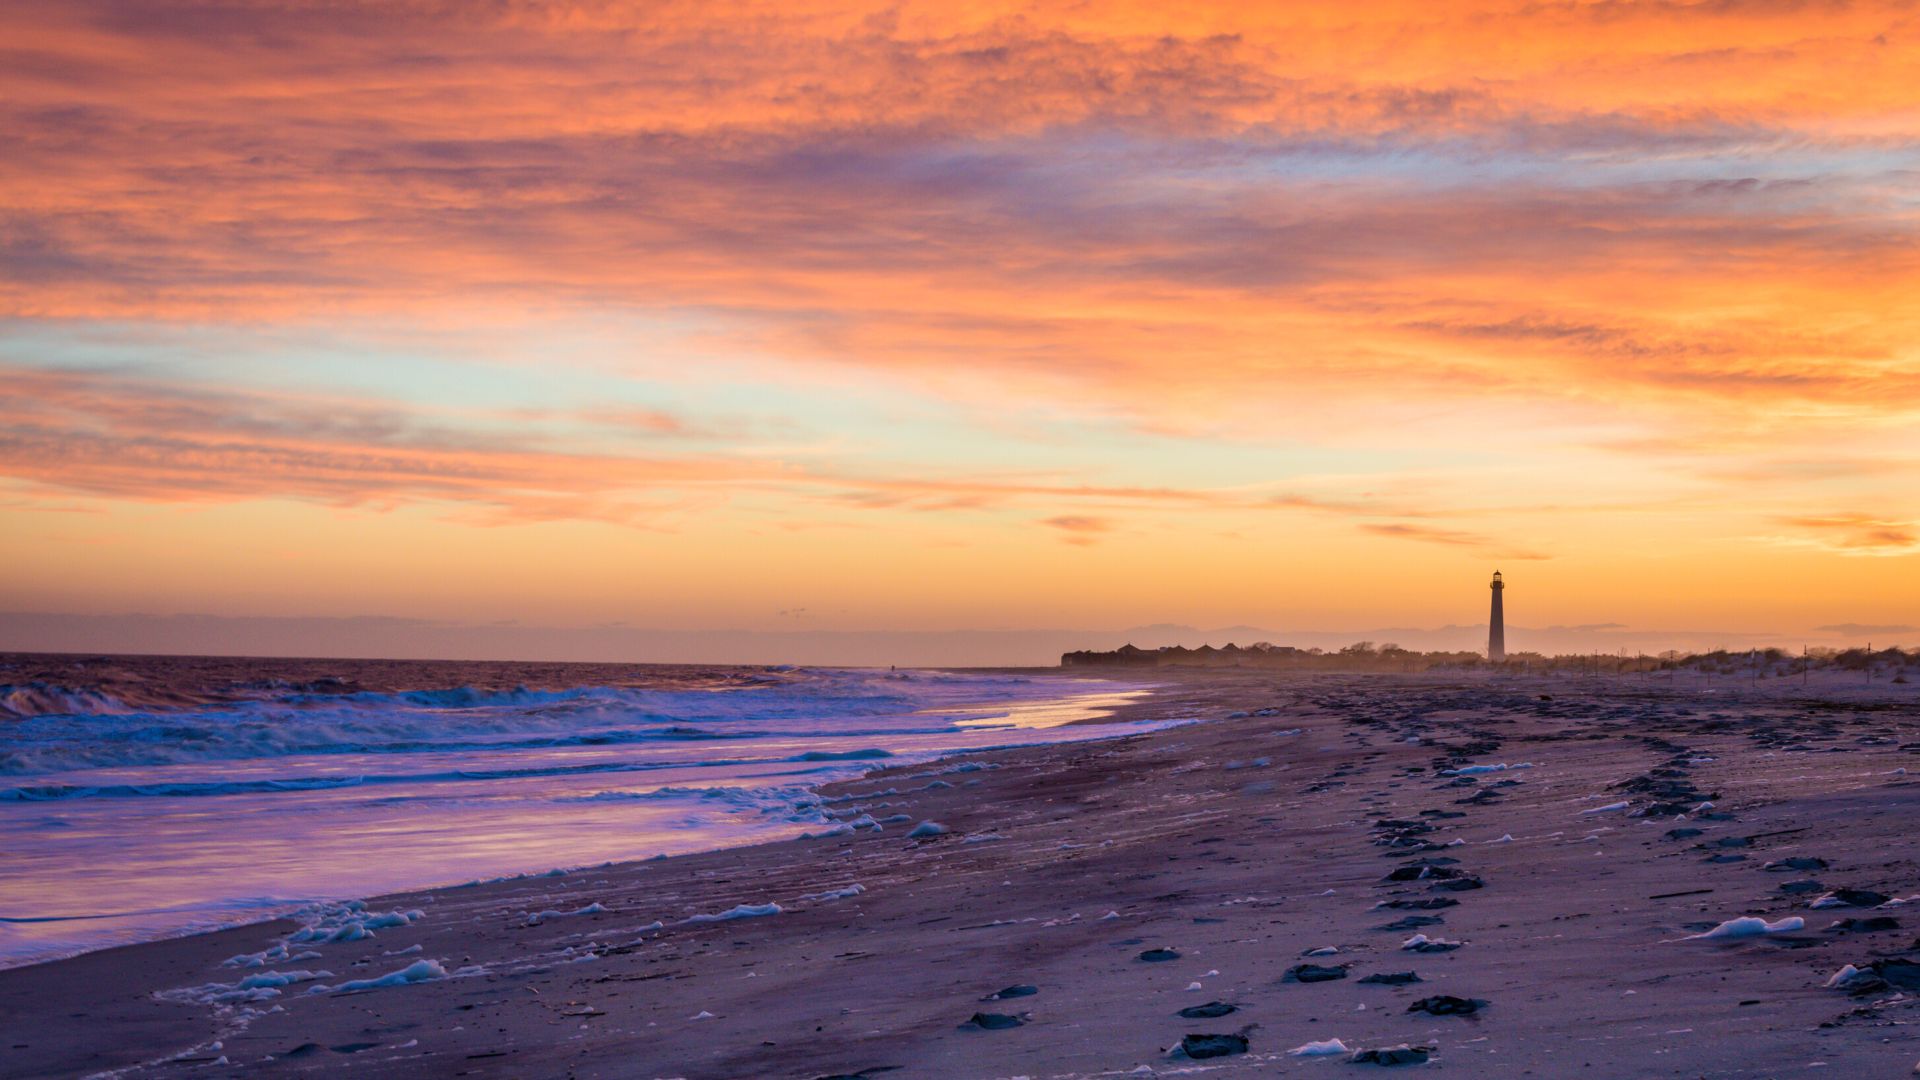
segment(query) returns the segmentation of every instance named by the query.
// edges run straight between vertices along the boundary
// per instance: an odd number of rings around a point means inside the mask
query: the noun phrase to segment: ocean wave
[[[23,718],[43,716],[97,715],[116,715],[135,711],[132,707],[114,696],[102,691],[69,687],[36,681],[22,684],[0,684],[0,716]]]
[[[430,690],[314,694],[302,688],[263,699],[177,709],[135,709],[111,695],[46,686],[12,687],[20,708],[39,711],[12,719],[0,750],[0,776],[48,775],[71,770],[175,765],[295,756],[486,752],[603,746],[666,740],[751,740],[763,738],[858,737],[945,733],[981,714],[948,713],[967,696],[1007,696],[1010,680],[905,681],[888,674],[832,672],[716,690],[589,686],[555,690],[454,688]]]
[[[308,776],[222,781],[183,780],[152,783],[42,784],[0,788],[0,802],[33,802],[103,798],[202,797],[319,790],[380,785],[453,783],[654,771],[659,769],[718,768],[775,763],[822,763],[872,761],[894,757],[893,753],[880,747],[831,752],[813,752],[777,757],[742,757],[689,761],[603,761],[566,765],[531,765],[382,774]]]

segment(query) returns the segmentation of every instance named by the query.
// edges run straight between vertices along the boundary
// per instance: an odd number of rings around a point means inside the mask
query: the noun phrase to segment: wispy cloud
[[[1067,543],[1084,546],[1093,545],[1104,534],[1111,532],[1115,525],[1106,518],[1082,515],[1061,515],[1046,519],[1041,523],[1063,533],[1062,540]]]
[[[1838,623],[1812,627],[1816,631],[1832,633],[1847,637],[1863,637],[1871,635],[1887,635],[1907,633],[1920,633],[1920,626],[1905,624],[1880,624]]]
[[[1920,523],[1908,520],[1898,520],[1865,513],[1836,513],[1827,515],[1786,517],[1779,519],[1781,524],[1803,531],[1803,535],[1786,538],[1788,542],[1805,543],[1846,554],[1869,555],[1905,555],[1920,551]]]
[[[708,537],[765,527],[787,543],[896,529],[877,562],[991,529],[1039,556],[1187,527],[1209,538],[1251,537],[1283,518],[1294,546],[1400,541],[1437,560],[1557,558],[1587,568],[1655,557],[1620,536],[1659,528],[1661,557],[1701,560],[1767,521],[1752,558],[1909,554],[1920,546],[1909,499],[1920,413],[1920,151],[1910,74],[1920,57],[1908,3],[1552,3],[1184,5],[617,3],[606,0],[293,4],[75,0],[0,13],[0,469],[13,515],[47,508],[283,501],[330,507],[422,507],[453,523],[699,522]],[[486,394],[461,376],[484,365],[592,379],[552,395]],[[358,348],[351,332],[403,325],[436,353]],[[711,383],[722,365],[737,379],[700,409],[653,388]],[[152,337],[100,363],[90,337]],[[221,353],[231,336],[264,341],[253,364]],[[333,393],[288,374],[340,369]]]

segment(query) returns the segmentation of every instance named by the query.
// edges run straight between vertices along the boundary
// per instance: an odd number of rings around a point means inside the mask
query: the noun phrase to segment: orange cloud
[[[1828,515],[1783,518],[1782,523],[1811,533],[1813,543],[1851,554],[1898,555],[1920,551],[1920,525],[1912,521],[1894,520],[1865,513],[1839,513]]]
[[[1061,515],[1046,519],[1041,523],[1065,534],[1061,539],[1066,543],[1084,546],[1089,546],[1097,542],[1100,535],[1111,532],[1115,526],[1106,518],[1081,515]]]
[[[1249,536],[1259,515],[1296,514],[1303,534],[1401,539],[1407,559],[1599,555],[1598,533],[1666,515],[1697,548],[1770,520],[1807,554],[1905,551],[1920,405],[1920,226],[1915,23],[1908,3],[1534,2],[984,4],[357,0],[336,3],[76,0],[0,11],[0,471],[41,505],[76,492],[129,504],[287,498],[330,506],[442,506],[462,521],[657,521],[681,508],[748,505],[783,531],[870,511],[924,532],[996,515],[1009,536],[1106,540],[1075,558],[1118,558],[1159,514]],[[158,323],[300,341],[320,328],[402,325],[498,362],[697,382],[715,357],[772,386],[803,384],[966,413],[977,428],[1085,442],[1053,455],[930,437],[911,452],[748,453],[754,432],[667,409],[499,407],[483,420],[401,403],[423,374],[397,370],[392,395],[336,400],[278,391],[271,364],[224,389],[167,378],[168,349],[112,369],[42,340]],[[547,349],[543,328],[593,326],[587,346]],[[1101,457],[1115,433],[1165,456]],[[1828,522],[1797,507],[1882,507]]]

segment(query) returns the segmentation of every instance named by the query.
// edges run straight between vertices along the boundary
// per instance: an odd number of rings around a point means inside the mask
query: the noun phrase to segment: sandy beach
[[[1382,1067],[1466,1076],[1739,1077],[1908,1075],[1920,1058],[1919,908],[1920,706],[1911,687],[1418,676],[1406,678],[1157,672],[1158,689],[1118,717],[1200,722],[1133,738],[975,754],[875,773],[826,789],[840,824],[810,838],[385,898],[288,919],[0,972],[0,1073],[14,1077],[276,1075],[575,1077],[1045,1077],[1336,1074]]]

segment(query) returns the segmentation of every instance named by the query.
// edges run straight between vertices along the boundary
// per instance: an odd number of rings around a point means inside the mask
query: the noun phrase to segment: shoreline
[[[887,765],[910,765],[988,750],[1018,748],[1024,739],[1053,728],[1075,728],[1104,723],[1123,699],[1148,692],[1141,681],[1070,675],[1062,679],[1049,669],[1003,669],[981,675],[1015,677],[1033,684],[1028,695],[929,705],[917,715],[953,724],[957,740],[1005,730],[1007,745],[957,746],[936,752],[882,745],[854,752],[797,753],[791,760],[800,773],[708,782],[714,788],[799,793],[790,818],[736,826],[720,817],[712,832],[697,835],[680,822],[626,846],[626,854],[601,851],[588,860],[567,864],[468,866],[474,873],[367,882],[358,891],[310,893],[276,892],[209,897],[162,907],[133,907],[96,914],[44,915],[30,908],[4,921],[18,925],[70,925],[113,924],[146,916],[174,916],[146,931],[152,936],[133,938],[124,930],[61,950],[18,951],[0,958],[0,972],[70,959],[100,950],[203,935],[298,917],[304,911],[355,899],[403,892],[420,893],[541,876],[554,870],[583,870],[668,856],[729,850],[788,839],[832,823],[798,821],[818,789]],[[757,672],[753,667],[700,671],[703,677]],[[913,669],[922,675],[970,674],[950,669]],[[1112,736],[1061,734],[1049,742]],[[874,731],[868,741],[886,745],[886,735]],[[39,804],[54,809],[66,804],[50,798]],[[867,674],[886,675],[885,669],[856,669]],[[831,763],[843,757],[846,762],[837,769]],[[827,775],[804,775],[809,768]],[[76,942],[87,935],[67,935]]]
[[[203,1074],[223,1057],[233,1070],[405,1075],[828,1076],[893,1065],[892,1076],[1118,1075],[1137,1069],[1318,1067],[1288,1049],[1337,1037],[1351,1048],[1434,1044],[1432,1067],[1492,1076],[1579,1069],[1568,1054],[1641,1075],[1777,1076],[1819,1060],[1864,1075],[1907,1071],[1916,1051],[1882,1041],[1894,1020],[1920,1021],[1911,999],[1869,1006],[1820,984],[1844,964],[1904,954],[1920,915],[1892,933],[1827,933],[1827,913],[1776,889],[1789,878],[1757,868],[1771,858],[1822,858],[1828,886],[1920,894],[1910,821],[1920,787],[1893,770],[1920,763],[1920,725],[1910,698],[1847,700],[1810,717],[1797,696],[1714,697],[1568,679],[1497,685],[1463,679],[1153,672],[1157,688],[1110,719],[1188,713],[1209,722],[1115,739],[966,754],[964,761],[890,766],[821,789],[852,817],[912,819],[813,840],[784,840],[543,877],[379,896],[367,910],[424,913],[362,940],[318,945],[319,958],[262,967],[332,972],[253,1002],[213,1007],[155,1000],[153,993],[243,979],[221,960],[266,949],[300,928],[286,919],[118,948],[0,972],[0,1013],[17,1019],[0,1071],[23,1076],[77,1075],[137,1065],[134,1075]],[[1702,838],[1663,840],[1672,823],[1603,812],[1616,784],[1665,766],[1683,743],[1709,763],[1684,768],[1732,820],[1688,823]],[[1395,866],[1376,820],[1421,822],[1420,809],[1446,814],[1405,835],[1427,859],[1458,858],[1486,888],[1454,894],[1379,879]],[[1423,932],[1462,946],[1430,955],[1404,952],[1376,900],[1456,898]],[[1682,941],[1689,926],[1747,915],[1805,918],[1806,932],[1725,944]],[[1249,1052],[1202,1062],[1167,1056],[1184,1034],[1233,1032],[1252,1022]],[[426,957],[454,977],[359,991],[307,994],[306,987],[389,976]],[[1480,1016],[1435,1018],[1403,1011],[1433,993],[1492,1002]],[[1302,963],[1354,964],[1353,978],[1289,984],[1284,973]],[[1533,768],[1439,779],[1437,763],[1520,764]],[[1360,974],[1419,969],[1423,986],[1364,986]],[[1027,1018],[1007,1031],[962,1028],[975,1011]],[[1237,1010],[1220,1020],[1186,1019],[1177,1010],[1218,1000]],[[1032,997],[982,1005],[979,998],[1010,985],[1038,985]],[[906,827],[927,819],[951,831],[909,840]],[[780,914],[687,921],[769,904]],[[1181,954],[1162,964],[1137,958],[1158,947]],[[1760,834],[1737,849],[1699,845]],[[1771,767],[1790,752],[1794,776]]]

